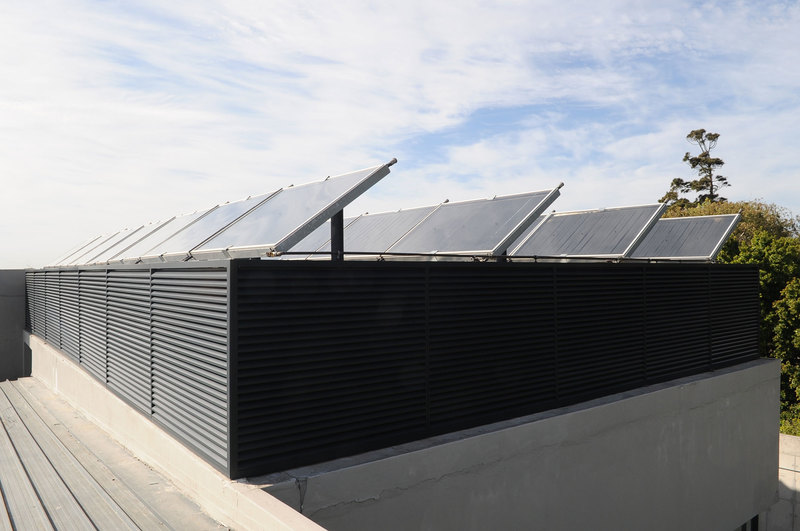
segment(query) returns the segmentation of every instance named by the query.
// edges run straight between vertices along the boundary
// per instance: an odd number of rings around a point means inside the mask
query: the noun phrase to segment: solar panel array
[[[660,219],[667,205],[656,204],[543,214],[559,196],[561,185],[553,189],[420,207],[346,218],[343,223],[345,248],[348,258],[380,257],[384,259],[483,257],[507,256],[513,260],[626,259],[670,260],[713,260],[739,220],[739,215],[727,215]],[[58,259],[54,266],[125,263],[150,263],[284,255],[284,258],[304,259],[327,256],[331,250],[331,218],[390,172],[396,158],[388,163],[302,185],[279,189],[273,192],[91,239]]]
[[[549,215],[532,229],[517,247],[511,251],[510,255],[564,257],[588,257],[621,258],[627,257],[662,214],[666,206],[663,202],[649,205],[555,213]]]

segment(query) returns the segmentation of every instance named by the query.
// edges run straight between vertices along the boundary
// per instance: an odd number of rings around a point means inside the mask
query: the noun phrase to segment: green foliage
[[[725,164],[721,158],[711,156],[711,152],[716,146],[720,135],[716,133],[709,133],[704,129],[690,131],[686,140],[698,146],[700,150],[699,155],[692,155],[689,151],[684,154],[683,161],[698,173],[698,179],[688,181],[678,178],[673,179],[669,191],[658,201],[682,207],[691,207],[708,201],[713,202],[726,202],[726,198],[720,196],[718,192],[722,188],[730,186],[725,176],[715,174],[716,170]],[[696,199],[692,201],[679,195],[691,192],[697,193]]]
[[[760,326],[760,346],[762,353],[782,360],[781,389],[781,432],[800,436],[800,218],[794,217],[784,208],[758,201],[736,202],[705,202],[688,206],[675,203],[666,210],[665,217],[695,216],[740,213],[742,219],[720,252],[718,261],[726,263],[756,264],[759,268],[761,321]]]

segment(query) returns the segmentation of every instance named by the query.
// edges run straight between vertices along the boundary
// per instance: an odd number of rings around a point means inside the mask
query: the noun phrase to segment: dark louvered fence
[[[522,415],[748,361],[758,357],[758,275],[754,267],[711,264],[371,262],[314,262],[238,260],[208,264],[36,271],[28,273],[28,322],[34,332],[65,352],[110,389],[171,432],[215,466],[233,477],[268,473]]]

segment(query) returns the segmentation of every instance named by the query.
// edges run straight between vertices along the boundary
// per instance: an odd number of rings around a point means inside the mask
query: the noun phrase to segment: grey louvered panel
[[[149,320],[150,304],[150,271],[145,269],[125,269],[123,270],[110,270],[108,274],[108,385],[142,410],[149,413],[151,408],[150,371],[150,324]]]
[[[45,272],[45,335],[45,339],[53,345],[60,348],[61,338],[61,333],[60,320],[61,316],[60,305],[60,296],[59,273],[58,269]]]
[[[221,466],[227,467],[227,411],[228,315],[227,270],[222,268],[212,269],[193,268],[189,269],[167,269],[152,271],[152,380],[153,392],[152,415],[208,459]]]
[[[80,275],[79,295],[80,299],[80,363],[85,366],[88,371],[103,382],[106,383],[107,359],[106,349],[107,337],[107,303],[106,270],[81,270]]]
[[[33,310],[36,306],[35,289],[35,273],[30,271],[25,273],[26,297],[25,326],[26,330],[33,332]]]
[[[46,276],[44,271],[37,271],[34,273],[33,286],[34,299],[38,302],[32,312],[32,329],[34,333],[43,338],[45,337],[45,313],[46,303],[45,280]]]
[[[80,355],[79,290],[79,274],[77,270],[62,270],[60,278],[61,300],[61,349],[66,353],[78,361]]]

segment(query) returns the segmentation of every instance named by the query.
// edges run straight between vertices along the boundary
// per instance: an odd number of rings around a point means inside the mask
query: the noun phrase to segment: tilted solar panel
[[[517,256],[558,257],[626,257],[656,222],[666,208],[666,204],[659,203],[648,205],[554,213],[549,215],[531,231],[528,235],[510,254]]]
[[[630,255],[634,258],[711,260],[715,258],[722,246],[738,223],[740,219],[740,214],[666,218],[659,220],[652,229]]]

